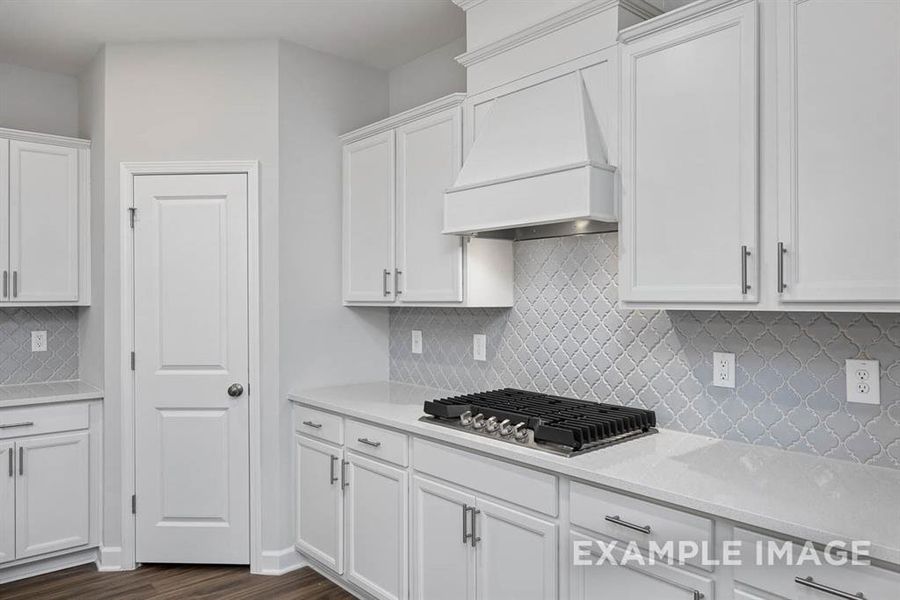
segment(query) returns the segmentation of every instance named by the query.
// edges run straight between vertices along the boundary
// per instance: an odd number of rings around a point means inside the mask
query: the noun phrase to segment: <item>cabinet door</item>
[[[15,140],[10,142],[9,219],[11,288],[8,300],[22,302],[65,302],[78,300],[79,229],[78,224],[78,154],[77,149]]]
[[[777,3],[779,35],[779,72],[777,82],[779,101],[779,193],[778,216],[779,240],[784,244],[782,301],[900,302],[900,167],[900,3],[892,1],[876,2],[855,2],[848,0],[790,0]],[[765,250],[777,254],[775,245]]]
[[[9,228],[8,224],[9,220],[9,140],[0,139],[0,302],[8,301],[11,291],[9,287]]]
[[[397,239],[398,299],[404,302],[459,302],[463,300],[462,237],[443,235],[444,191],[453,184],[461,164],[461,112],[458,107],[407,124],[397,130]]]
[[[342,453],[339,448],[298,435],[295,439],[296,523],[296,544],[299,549],[340,574],[343,570],[343,534]]]
[[[348,453],[347,482],[345,508],[346,538],[346,574],[348,579],[378,598],[385,600],[402,600],[408,598],[408,479],[406,471],[385,465],[354,453]]]
[[[344,146],[343,154],[343,256],[344,300],[348,302],[394,302],[394,221],[395,165],[394,132],[389,131]]]
[[[80,434],[39,437],[17,441],[16,522],[16,558],[20,559],[55,551],[84,545],[89,542],[90,524],[90,467],[89,434],[85,432]]]
[[[541,600],[557,597],[558,546],[556,525],[479,498],[475,523],[475,533],[477,540],[477,575],[476,588],[478,600]]]
[[[0,564],[14,559],[15,553],[15,486],[16,458],[14,444],[10,443],[0,443]]]
[[[413,567],[413,597],[419,600],[472,600],[475,596],[475,553],[469,539],[465,537],[469,526],[467,509],[475,505],[475,497],[419,477],[414,477],[413,492],[413,557],[411,563]]]
[[[757,301],[758,245],[758,139],[757,2],[749,2],[629,42],[623,46],[622,167],[621,300],[666,304],[691,303],[751,303]],[[742,285],[745,269],[748,288]]]

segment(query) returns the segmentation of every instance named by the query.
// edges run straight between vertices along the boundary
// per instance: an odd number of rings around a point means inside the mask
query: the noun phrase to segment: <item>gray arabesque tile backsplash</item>
[[[655,410],[662,427],[900,469],[900,314],[652,311],[617,310],[618,234],[602,235],[520,242],[515,245],[515,306],[511,309],[448,309],[394,308],[390,318],[390,370],[392,380],[466,391],[512,386],[594,400],[643,406]],[[844,359],[861,357],[881,361],[881,406],[848,405],[845,400]],[[736,390],[712,387],[712,352],[725,351],[737,353]],[[471,358],[472,333],[487,333],[488,361],[476,362]],[[410,329],[423,330],[425,352],[420,356],[410,353]]]
[[[73,307],[36,308],[0,308],[0,385],[70,380],[78,378],[78,309]],[[31,331],[47,331],[48,347],[47,352],[31,352]]]

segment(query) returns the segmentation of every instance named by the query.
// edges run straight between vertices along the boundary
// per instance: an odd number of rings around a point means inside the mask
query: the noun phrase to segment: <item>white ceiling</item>
[[[464,13],[449,0],[0,0],[0,62],[76,75],[87,65],[103,43],[281,38],[376,67],[386,69],[398,66],[464,35],[465,29]]]

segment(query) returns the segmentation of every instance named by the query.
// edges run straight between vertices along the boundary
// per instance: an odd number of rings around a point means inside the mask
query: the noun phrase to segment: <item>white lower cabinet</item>
[[[0,479],[0,563],[11,561],[15,558],[15,472],[16,465],[15,456],[15,444],[11,443],[0,443],[0,465],[2,469]]]
[[[350,451],[347,454],[345,498],[346,552],[345,574],[350,581],[382,600],[399,600],[408,597],[408,479],[406,470],[383,464]]]
[[[343,570],[343,525],[342,510],[343,500],[341,475],[345,466],[342,462],[342,450],[338,447],[299,435],[295,435],[296,498],[297,511],[296,524],[296,547],[340,574]]]

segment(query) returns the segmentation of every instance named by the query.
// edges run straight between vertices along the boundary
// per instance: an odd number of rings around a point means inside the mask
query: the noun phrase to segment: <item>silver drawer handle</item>
[[[317,423],[310,421],[303,421],[302,424],[313,428],[318,429],[322,428],[323,425],[321,423]]]
[[[814,581],[813,577],[809,576],[804,578],[799,576],[794,578],[796,583],[809,588],[847,600],[865,600],[865,595],[861,592],[853,594],[828,586],[822,584]]]
[[[614,524],[642,533],[647,534],[651,534],[651,527],[648,525],[643,526],[634,524],[623,520],[617,515],[611,516],[605,516],[605,520]]]
[[[30,422],[22,422],[6,424],[0,424],[0,429],[8,429],[22,427],[29,427],[34,425],[34,422],[28,421]]]
[[[692,600],[703,600],[705,596],[701,591],[684,585],[656,574],[656,573],[636,568],[628,564],[623,564],[624,567],[632,571],[651,578],[689,593],[692,595]]]
[[[379,441],[373,441],[366,438],[358,438],[359,442],[376,448],[381,446],[381,442]]]

